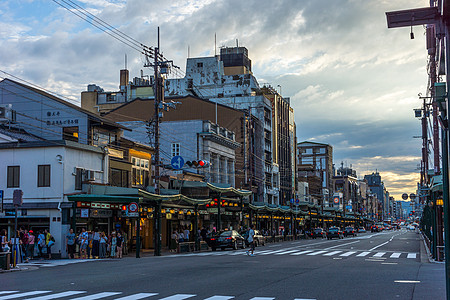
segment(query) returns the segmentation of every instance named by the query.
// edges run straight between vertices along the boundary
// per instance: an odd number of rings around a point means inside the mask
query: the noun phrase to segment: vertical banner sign
[[[4,212],[3,211],[3,205],[4,191],[2,190],[0,190],[0,213]]]

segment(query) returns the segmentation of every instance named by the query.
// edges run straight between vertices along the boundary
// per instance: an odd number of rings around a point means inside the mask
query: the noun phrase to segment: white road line
[[[239,252],[235,252],[228,254],[232,256],[235,255],[242,255],[246,254],[246,251],[237,251]]]
[[[280,250],[272,251],[264,253],[258,253],[261,255],[275,254],[276,253],[283,252],[286,250],[284,249]]]
[[[394,253],[389,257],[392,258],[399,258],[401,254],[402,253]]]
[[[370,252],[366,251],[361,253],[355,256],[359,257],[363,257],[366,256],[372,252]]]
[[[387,253],[385,252],[379,252],[374,255],[372,256],[375,257],[381,257],[385,254]]]
[[[415,259],[416,257],[416,253],[408,253],[407,258],[411,258]]]
[[[11,295],[8,295],[0,297],[0,300],[14,299],[17,298],[30,296],[42,294],[46,293],[50,293],[52,291],[30,291],[32,292],[28,292]]]
[[[181,300],[193,297],[197,296],[196,295],[190,294],[177,294],[175,295],[159,299],[160,300]]]
[[[83,293],[86,293],[86,291],[65,291],[67,292],[62,292],[54,294],[43,296],[31,298],[27,298],[27,299],[38,300],[43,300],[56,299],[70,296]]]
[[[295,250],[291,250],[283,252],[277,253],[274,255],[282,255],[294,252],[297,252],[298,250],[299,249]]]
[[[368,250],[371,251],[372,251],[390,242],[388,241],[386,242],[381,244],[370,249]]]
[[[355,251],[351,251],[344,253],[339,256],[347,257],[357,252]]]
[[[119,298],[114,299],[116,300],[136,300],[145,298],[153,296],[158,295],[158,293],[139,293],[135,294]]]
[[[254,297],[249,300],[273,300],[276,298],[270,297]]]
[[[336,254],[343,252],[341,251],[334,251],[327,253],[322,256],[332,256]]]
[[[341,244],[334,246],[326,248],[323,249],[325,250],[329,250],[334,248],[341,247],[346,245],[355,244],[353,243],[358,243],[361,241],[357,240],[359,241],[350,242],[350,243]]]
[[[313,256],[321,254],[328,252],[328,251],[321,250],[323,251],[319,251],[307,254],[305,255]]]
[[[226,300],[236,298],[233,296],[214,296],[210,297],[203,300]]]
[[[20,291],[0,291],[0,295],[3,294],[9,294],[18,292]]]
[[[92,300],[104,298],[120,294],[123,292],[101,292],[103,293],[99,293],[82,297],[80,297],[72,299],[70,300]]]
[[[312,250],[304,250],[306,251],[302,251],[295,253],[289,254],[292,255],[299,255],[307,253],[312,252]]]

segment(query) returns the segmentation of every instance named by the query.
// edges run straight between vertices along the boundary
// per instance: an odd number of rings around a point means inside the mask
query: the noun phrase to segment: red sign
[[[132,212],[133,213],[138,211],[138,204],[135,202],[133,202],[129,204],[128,208],[129,212]]]

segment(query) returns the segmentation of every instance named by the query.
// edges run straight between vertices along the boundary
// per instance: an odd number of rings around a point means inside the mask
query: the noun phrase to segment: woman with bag
[[[100,236],[99,247],[99,257],[100,259],[104,259],[106,256],[107,246],[108,240],[104,232],[102,232]]]
[[[47,248],[48,258],[49,259],[51,259],[51,247],[55,244],[55,240],[53,236],[52,236],[48,230],[49,229],[45,229],[45,239]]]

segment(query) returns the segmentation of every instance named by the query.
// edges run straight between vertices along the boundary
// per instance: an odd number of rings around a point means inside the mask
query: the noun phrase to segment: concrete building
[[[383,182],[382,182],[380,174],[379,174],[377,170],[376,172],[369,175],[365,175],[364,177],[367,181],[372,192],[376,194],[377,198],[380,203],[382,208],[379,212],[380,216],[382,216],[382,218],[385,218],[387,214],[387,210],[388,198],[386,198],[386,190]]]

